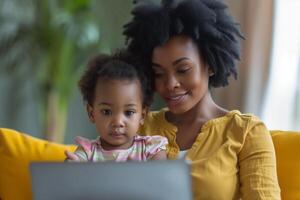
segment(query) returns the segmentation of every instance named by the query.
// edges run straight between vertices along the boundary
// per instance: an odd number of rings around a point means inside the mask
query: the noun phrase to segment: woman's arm
[[[271,136],[269,132],[262,122],[260,122],[255,125],[249,128],[244,144],[239,154],[239,163],[240,189],[242,196],[242,200],[250,200],[254,199],[259,200],[266,199],[275,200],[280,199],[280,190],[277,178],[276,165],[276,161],[275,152]]]

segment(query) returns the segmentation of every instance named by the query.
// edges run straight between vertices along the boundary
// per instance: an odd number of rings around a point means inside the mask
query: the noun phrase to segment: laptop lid
[[[34,200],[61,200],[59,199],[68,200],[70,199],[75,200],[80,199],[95,200],[93,199],[124,200],[188,200],[192,199],[190,174],[189,173],[189,165],[181,159],[174,161],[159,161],[137,162],[124,162],[120,163],[112,162],[104,162],[92,163],[88,162],[82,163],[63,163],[43,162],[31,163],[30,167],[32,183],[33,194]]]

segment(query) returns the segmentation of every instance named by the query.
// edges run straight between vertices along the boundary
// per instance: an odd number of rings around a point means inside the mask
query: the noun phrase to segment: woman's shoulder
[[[205,132],[210,132],[212,131],[219,134],[218,135],[221,133],[227,137],[231,137],[231,136],[241,141],[245,139],[247,135],[251,132],[257,133],[261,132],[268,133],[268,131],[266,127],[262,121],[256,116],[252,114],[246,113],[241,113],[240,111],[236,110],[227,111],[224,115],[217,118],[211,120],[207,122],[202,126],[201,130]]]
[[[162,108],[162,109],[155,111],[151,111],[147,113],[146,120],[151,121],[160,121],[163,117],[164,119],[165,112],[169,109],[165,108]]]
[[[261,119],[255,115],[250,113],[241,113],[240,111],[236,110],[232,110],[227,113],[223,119],[221,123],[224,127],[227,133],[232,133],[236,136],[236,133],[242,133],[243,137],[245,137],[250,134],[252,135],[255,134],[269,134],[269,132],[267,128]]]
[[[211,135],[212,141],[215,142],[215,140],[226,142],[233,142],[238,149],[238,153],[243,148],[249,149],[253,148],[249,146],[245,146],[246,141],[251,141],[254,143],[258,142],[267,144],[270,143],[271,139],[269,131],[262,121],[256,116],[252,114],[248,113],[242,113],[237,110],[231,110],[233,111],[228,111],[225,115],[210,121],[209,120],[208,124],[203,125],[208,127],[202,127],[202,131],[208,133],[207,135]]]
[[[256,116],[252,114],[248,113],[242,113],[238,110],[230,110],[232,111],[228,111],[223,115],[221,116],[208,121],[207,126],[214,124],[223,124],[227,126],[226,124],[230,124],[229,123],[236,126],[245,127],[252,124],[262,123],[262,121]]]
[[[167,110],[168,109],[164,108],[158,111],[152,111],[148,112],[143,124],[140,128],[139,132],[143,135],[147,135],[160,134],[160,131],[163,130],[168,130],[170,125],[168,123],[165,118],[165,113]]]
[[[249,113],[241,113],[240,111],[236,110],[231,110],[233,111],[229,111],[226,115],[228,120],[228,122],[234,123],[238,126],[246,128],[251,128],[254,126],[258,125],[263,124],[262,120],[260,118],[253,114]]]

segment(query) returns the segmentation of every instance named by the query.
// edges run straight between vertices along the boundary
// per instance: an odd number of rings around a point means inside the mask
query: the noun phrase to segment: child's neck
[[[134,141],[134,137],[130,140],[132,141],[129,141],[123,144],[119,145],[114,145],[107,142],[100,137],[100,141],[101,147],[105,150],[109,151],[114,150],[123,150],[128,149],[132,146]]]

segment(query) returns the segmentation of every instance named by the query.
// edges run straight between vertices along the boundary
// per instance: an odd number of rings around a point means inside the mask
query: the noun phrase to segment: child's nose
[[[124,125],[124,120],[122,116],[115,116],[112,121],[112,127],[124,127],[125,123]]]

